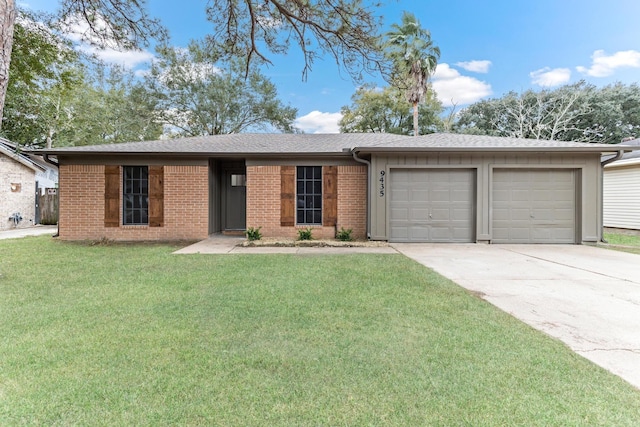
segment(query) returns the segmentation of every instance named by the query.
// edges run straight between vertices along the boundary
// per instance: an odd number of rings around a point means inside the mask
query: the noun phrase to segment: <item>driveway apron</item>
[[[469,244],[393,244],[398,251],[476,293],[489,302],[533,327],[561,340],[577,353],[624,379],[640,389],[640,256],[597,247],[578,245],[493,245]]]

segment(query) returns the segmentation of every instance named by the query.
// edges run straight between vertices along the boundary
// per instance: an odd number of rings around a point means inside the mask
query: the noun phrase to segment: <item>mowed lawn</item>
[[[0,241],[0,425],[95,425],[354,426],[495,425],[514,426],[640,425],[640,391],[575,354],[562,344],[532,329],[445,279],[401,255],[296,256],[292,255],[172,255],[173,245],[85,245],[60,242],[45,236]]]
[[[611,248],[627,252],[633,253],[640,254],[640,235],[632,234],[610,233],[605,233],[604,236]]]

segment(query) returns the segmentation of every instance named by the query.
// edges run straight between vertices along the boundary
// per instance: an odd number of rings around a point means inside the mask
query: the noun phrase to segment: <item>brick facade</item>
[[[164,166],[164,210],[163,227],[154,227],[137,225],[110,227],[105,227],[105,165],[60,165],[59,198],[60,207],[59,232],[61,240],[95,240],[106,239],[118,241],[137,241],[188,240],[206,239],[209,234],[209,171],[207,166]],[[298,230],[307,226],[282,227],[280,223],[281,177],[280,166],[247,166],[247,204],[246,221],[248,227],[262,227],[261,233],[266,237],[298,237]],[[362,239],[366,237],[366,202],[367,172],[365,166],[357,165],[337,166],[337,226],[312,226],[314,238],[334,238],[336,231],[342,227],[353,230],[352,237]],[[122,200],[120,200],[119,223],[122,224]]]
[[[247,166],[247,227],[262,227],[261,232],[264,237],[283,237],[294,238],[298,237],[298,229],[303,229],[309,226],[282,227],[280,223],[281,181],[280,166]],[[337,166],[338,189],[337,227],[311,226],[314,238],[330,239],[335,237],[336,231],[342,227],[353,230],[352,237],[359,239],[366,238],[367,178],[366,167],[360,165],[346,166]]]
[[[104,227],[105,189],[104,165],[61,165],[59,182],[60,192],[60,207],[59,230],[60,238],[64,240],[98,240],[104,238],[111,240],[124,241],[146,240],[150,241],[175,240],[197,240],[207,238],[209,233],[208,166],[164,166],[164,223],[162,227],[134,226]]]
[[[34,225],[35,221],[35,171],[0,152],[0,230],[28,227]],[[9,218],[16,212],[22,216],[23,220],[16,225]]]

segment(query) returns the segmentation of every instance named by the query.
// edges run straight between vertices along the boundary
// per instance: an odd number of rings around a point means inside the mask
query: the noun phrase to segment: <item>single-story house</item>
[[[37,223],[36,214],[36,197],[37,175],[44,172],[47,168],[35,162],[28,156],[18,151],[15,145],[4,138],[0,138],[0,230],[27,227]]]
[[[39,150],[48,160],[59,164],[60,239],[164,240],[203,239],[216,232],[231,233],[259,227],[264,236],[296,237],[298,229],[310,227],[315,238],[333,238],[339,228],[352,229],[354,237],[401,242],[569,243],[598,242],[602,232],[602,155],[626,150],[621,146],[452,134],[433,134],[417,137],[382,134],[234,134],[155,141]]]
[[[640,151],[634,151],[625,154],[619,159],[607,164],[604,168],[604,227],[635,230],[640,230]],[[640,139],[623,142],[627,145],[634,146],[640,149]]]

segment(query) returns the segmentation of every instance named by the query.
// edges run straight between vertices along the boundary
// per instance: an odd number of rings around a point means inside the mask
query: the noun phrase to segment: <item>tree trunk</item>
[[[414,132],[414,136],[418,136],[419,134],[418,115],[418,102],[414,102],[413,105],[413,122]]]
[[[0,126],[1,128],[5,100],[9,76],[9,67],[10,63],[13,40],[14,25],[16,16],[15,0],[0,0]]]

